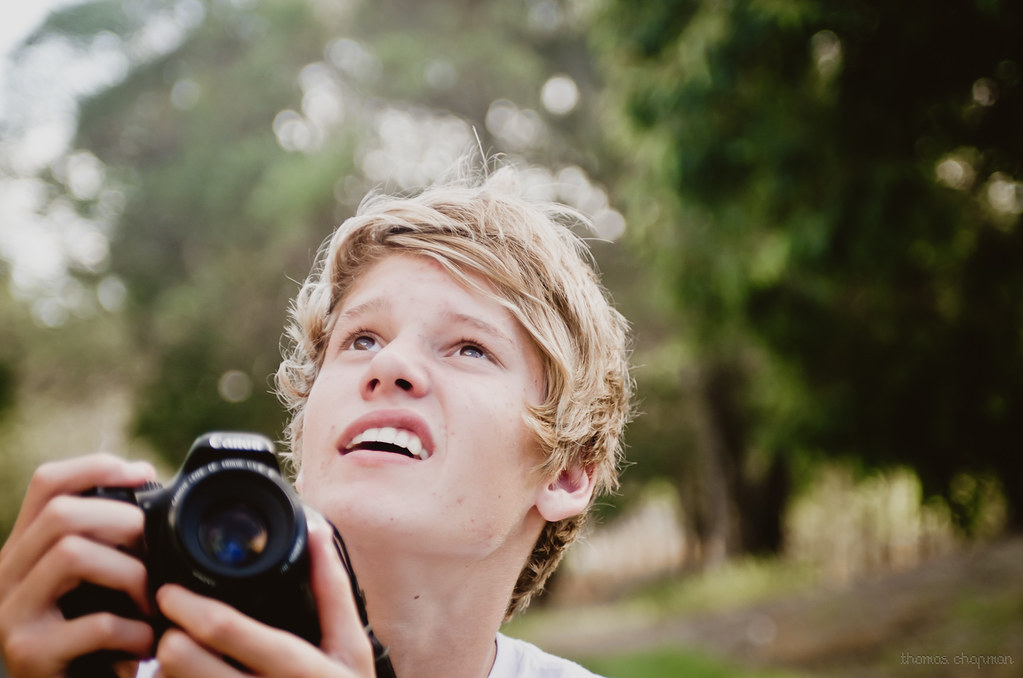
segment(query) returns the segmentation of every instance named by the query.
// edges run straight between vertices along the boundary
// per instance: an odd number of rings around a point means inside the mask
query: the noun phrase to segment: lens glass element
[[[207,556],[222,565],[230,567],[243,567],[250,564],[260,557],[266,548],[268,540],[267,524],[262,515],[248,504],[237,502],[225,504],[213,504],[205,512],[199,524],[199,541]]]

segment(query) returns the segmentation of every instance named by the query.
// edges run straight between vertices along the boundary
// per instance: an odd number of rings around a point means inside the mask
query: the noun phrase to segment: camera
[[[307,527],[304,509],[290,485],[281,477],[272,442],[262,435],[242,432],[213,432],[200,436],[192,446],[179,472],[166,487],[152,482],[138,488],[96,487],[83,494],[137,504],[145,512],[143,542],[133,553],[146,566],[150,596],[163,584],[174,583],[228,604],[258,621],[288,631],[318,646],[321,639],[318,611],[311,588]],[[157,640],[170,624],[159,612],[145,618],[127,594],[85,582],[63,596],[57,603],[67,619],[103,611],[151,623]],[[94,677],[112,675],[111,663],[127,658],[123,653],[100,651],[74,660],[70,675]],[[364,626],[372,639],[380,675],[387,652],[376,640],[368,624],[364,602],[339,534],[335,531],[335,545],[350,578]]]

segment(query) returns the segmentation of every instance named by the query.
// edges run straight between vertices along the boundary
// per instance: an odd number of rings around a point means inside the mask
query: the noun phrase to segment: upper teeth
[[[369,442],[376,442],[395,445],[407,449],[415,457],[424,460],[429,456],[417,434],[407,430],[390,427],[367,429],[353,438],[346,448],[351,449],[362,443]]]

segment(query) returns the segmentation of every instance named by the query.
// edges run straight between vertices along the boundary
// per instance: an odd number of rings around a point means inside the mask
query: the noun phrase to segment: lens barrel
[[[305,546],[305,526],[301,508],[291,492],[280,482],[270,477],[259,464],[225,466],[225,462],[217,461],[199,469],[182,481],[171,504],[168,519],[172,540],[176,542],[184,564],[203,579],[213,583],[226,583],[234,580],[273,575],[287,569],[297,544]]]

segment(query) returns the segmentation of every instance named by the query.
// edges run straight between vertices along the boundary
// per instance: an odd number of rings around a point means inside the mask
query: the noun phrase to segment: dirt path
[[[1023,676],[1023,539],[1013,539],[948,555],[910,570],[862,580],[844,587],[817,588],[744,608],[724,612],[695,614],[652,624],[624,620],[618,625],[606,619],[561,626],[557,633],[545,633],[544,644],[549,650],[575,656],[635,650],[656,646],[686,646],[751,666],[787,668],[807,675],[834,678],[874,677],[937,678],[968,676],[995,678]]]

